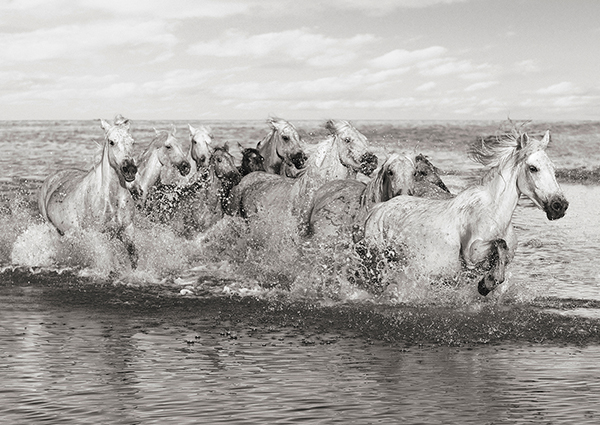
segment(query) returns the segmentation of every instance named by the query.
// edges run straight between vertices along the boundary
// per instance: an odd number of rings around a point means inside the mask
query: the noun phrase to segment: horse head
[[[525,132],[517,138],[517,161],[519,169],[517,179],[517,186],[519,191],[532,200],[537,207],[545,211],[548,219],[553,220],[558,219],[564,216],[569,204],[556,180],[554,165],[549,158],[545,151],[550,140],[550,132],[546,131],[544,137],[540,140],[529,138]]]
[[[415,165],[412,160],[405,156],[394,154],[389,157],[381,167],[377,177],[381,182],[380,186],[381,188],[382,202],[390,199],[396,196],[403,195],[412,195],[414,190],[415,176]]]
[[[427,182],[439,188],[445,192],[451,193],[447,187],[442,180],[439,175],[439,170],[422,154],[418,154],[415,158],[415,180],[418,182]]]
[[[357,172],[359,171],[368,176],[376,169],[378,161],[377,156],[371,152],[367,138],[346,121],[340,120],[328,120],[326,126],[334,138],[334,142],[338,148],[340,162],[345,166]]]
[[[238,146],[242,154],[242,158],[241,163],[239,170],[242,176],[243,176],[255,171],[265,171],[264,162],[264,158],[257,149],[253,148],[244,148],[238,141]]]
[[[105,140],[103,156],[107,156],[109,165],[116,171],[119,176],[129,183],[135,180],[137,172],[137,167],[133,155],[133,150],[134,140],[129,132],[130,128],[129,120],[120,115],[116,115],[113,125],[101,118],[101,126],[105,133]]]
[[[190,171],[191,167],[186,155],[183,150],[183,147],[181,143],[175,136],[176,130],[174,125],[170,131],[164,131],[155,130],[156,134],[152,144],[157,151],[159,161],[163,167],[171,165],[176,167],[182,176],[186,176]]]
[[[214,173],[219,180],[227,182],[234,186],[242,179],[240,173],[235,165],[233,156],[230,154],[228,144],[226,143],[221,147],[217,147],[214,149],[210,158],[210,166],[214,169]]]
[[[295,127],[287,121],[276,117],[270,117],[268,121],[271,127],[271,134],[263,141],[259,142],[257,148],[263,157],[267,157],[265,150],[273,150],[276,156],[280,160],[299,169],[303,168],[307,157],[303,150],[300,137]]]
[[[209,160],[211,156],[211,147],[213,136],[210,127],[204,126],[200,126],[198,129],[188,124],[190,135],[191,150],[190,154],[193,160],[195,161],[197,169],[207,168],[209,164]]]

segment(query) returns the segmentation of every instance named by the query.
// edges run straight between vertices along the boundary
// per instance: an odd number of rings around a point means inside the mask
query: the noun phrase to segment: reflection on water
[[[369,339],[349,329],[313,329],[282,315],[280,324],[262,322],[250,309],[238,318],[224,315],[222,308],[193,309],[157,309],[154,313],[133,311],[123,306],[71,305],[49,291],[27,286],[1,288],[2,322],[0,345],[0,365],[3,379],[0,415],[7,423],[87,423],[91,424],[272,423],[314,422],[339,423],[513,423],[518,421],[552,423],[596,423],[600,418],[600,373],[595,362],[600,354],[600,347],[507,344],[469,347],[406,346]]]
[[[172,423],[395,423],[599,423],[600,373],[596,365],[600,349],[600,291],[597,255],[600,250],[600,186],[562,185],[571,204],[564,219],[548,222],[544,213],[523,201],[514,214],[519,246],[506,283],[484,300],[474,292],[462,297],[456,288],[434,288],[408,295],[408,305],[367,298],[362,303],[342,277],[348,253],[303,252],[269,236],[263,228],[252,229],[254,239],[240,237],[245,230],[229,220],[197,240],[181,240],[160,226],[141,227],[138,236],[142,258],[137,273],[123,273],[110,240],[91,232],[60,238],[39,221],[33,195],[48,172],[65,167],[89,168],[99,152],[95,141],[102,135],[97,122],[33,122],[0,122],[0,143],[4,154],[0,161],[0,340],[0,418],[7,423],[167,424]],[[475,135],[495,133],[498,123],[369,123],[356,123],[372,141],[379,156],[416,147],[449,174],[443,177],[454,192],[465,185],[465,175],[474,168],[463,153]],[[598,123],[538,125],[554,131],[549,153],[558,167],[591,166],[598,164]],[[265,122],[211,123],[220,141],[230,140],[235,155],[237,141],[249,147],[264,136]],[[153,127],[166,128],[171,122],[140,122],[132,128],[140,151],[152,137]],[[304,122],[297,124],[306,141],[312,143],[324,134],[319,122]],[[179,134],[186,134],[186,123],[178,122]],[[10,262],[24,267],[11,272]],[[256,297],[224,297],[228,293]],[[190,296],[179,296],[182,287]]]

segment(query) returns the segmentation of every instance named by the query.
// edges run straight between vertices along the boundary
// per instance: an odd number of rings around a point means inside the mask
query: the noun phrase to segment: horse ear
[[[224,141],[223,148],[226,152],[229,152],[229,145],[227,141],[225,143]]]
[[[108,131],[109,130],[111,126],[110,123],[109,123],[103,119],[101,119],[101,127],[104,131]]]
[[[155,132],[155,135],[158,135],[159,134],[159,130],[157,130],[154,126],[153,128]]]
[[[129,119],[128,119],[124,117],[120,114],[115,115],[114,124],[116,127],[117,125],[123,127],[129,131],[130,125]]]
[[[172,122],[171,126],[172,134],[174,137],[176,133],[176,128],[174,124]]]
[[[273,117],[269,116],[267,119],[267,123],[271,126],[270,127],[274,129],[275,128],[274,124],[274,120]]]
[[[197,131],[196,130],[192,125],[188,123],[188,127],[191,134],[193,134]]]
[[[333,120],[328,120],[325,124],[325,128],[332,134],[336,134],[335,123],[334,124]]]
[[[550,132],[551,131],[547,130],[543,138],[540,143],[541,143],[541,146],[544,151],[547,147],[551,139],[550,136]]]
[[[238,145],[240,151],[243,152],[245,149],[239,141],[237,141],[237,145]]]
[[[520,135],[517,140],[519,150],[520,149],[522,149],[526,147],[529,142],[529,136],[526,134],[528,133],[524,133]]]

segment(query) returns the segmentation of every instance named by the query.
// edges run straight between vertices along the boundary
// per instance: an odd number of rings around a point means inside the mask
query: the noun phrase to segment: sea
[[[402,281],[392,295],[373,294],[350,279],[356,258],[351,247],[317,246],[290,235],[285,223],[264,221],[250,224],[237,217],[226,217],[206,232],[187,238],[177,235],[167,223],[155,223],[138,213],[134,240],[140,252],[139,267],[132,271],[122,245],[95,231],[78,231],[61,236],[40,217],[36,195],[46,175],[64,168],[90,169],[98,159],[103,136],[99,120],[67,121],[0,121],[0,424],[263,424],[278,423],[351,424],[598,424],[600,419],[600,122],[414,121],[352,121],[368,139],[381,160],[391,153],[424,153],[454,194],[465,188],[482,169],[467,156],[468,147],[479,139],[518,126],[539,139],[549,129],[552,137],[547,152],[556,167],[558,180],[570,204],[565,216],[552,222],[528,200],[521,199],[512,219],[519,242],[505,282],[485,298],[472,286]],[[191,121],[192,126],[210,125],[216,144],[227,144],[239,163],[241,147],[254,147],[269,131],[265,120],[248,121]],[[177,128],[177,136],[189,147],[187,121],[131,121],[131,131],[139,154],[148,146],[156,129]],[[327,137],[323,121],[293,121],[305,143],[310,146]]]

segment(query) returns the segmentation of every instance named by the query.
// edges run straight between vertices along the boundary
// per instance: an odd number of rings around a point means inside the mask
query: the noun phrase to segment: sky
[[[600,120],[600,0],[136,0],[0,0],[0,120],[113,118],[118,112],[131,119],[168,120],[251,120],[277,116],[290,120],[342,119],[361,120]]]

